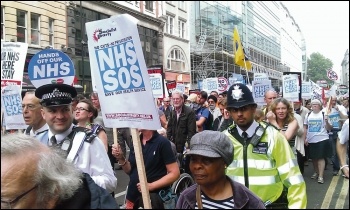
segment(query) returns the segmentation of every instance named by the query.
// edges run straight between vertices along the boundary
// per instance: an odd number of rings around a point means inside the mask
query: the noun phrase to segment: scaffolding
[[[234,27],[239,25],[242,21],[241,17],[229,8],[229,7],[218,4],[201,6],[199,1],[195,6],[194,12],[191,16],[191,24],[194,24],[191,40],[190,52],[191,60],[191,84],[197,84],[199,80],[211,77],[224,77],[228,78],[232,73],[245,74],[244,70],[234,64],[233,49],[233,43],[232,36]]]

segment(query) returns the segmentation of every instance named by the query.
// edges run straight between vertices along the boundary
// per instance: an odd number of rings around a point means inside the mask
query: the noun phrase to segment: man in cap
[[[92,135],[89,135],[91,131],[87,129],[82,130],[74,126],[73,121],[73,112],[71,104],[72,100],[77,94],[75,88],[69,85],[63,84],[47,84],[36,89],[35,94],[37,98],[41,99],[42,108],[41,113],[50,129],[38,138],[37,139],[46,145],[59,148],[65,152],[67,157],[67,160],[73,162],[78,168],[92,177],[96,184],[111,192],[115,191],[117,184],[117,180],[114,174],[107,154],[103,144],[99,138]]]
[[[248,87],[243,84],[234,84],[228,89],[227,102],[227,109],[235,123],[223,132],[231,139],[234,145],[234,161],[228,166],[226,174],[234,180],[242,183],[262,199],[267,208],[278,208],[305,209],[307,202],[305,182],[299,168],[295,157],[285,137],[281,134],[279,130],[264,121],[257,123],[254,119],[254,115],[257,105],[254,101],[252,94]]]

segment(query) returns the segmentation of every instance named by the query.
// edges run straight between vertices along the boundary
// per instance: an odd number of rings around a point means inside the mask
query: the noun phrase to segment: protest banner
[[[4,87],[1,91],[1,100],[2,110],[4,110],[4,119],[6,123],[6,130],[15,129],[23,129],[27,128],[27,126],[23,118],[22,102],[21,91],[19,86],[17,85],[11,85]]]
[[[329,124],[332,125],[333,129],[340,129],[339,123],[340,117],[339,112],[335,112],[328,114],[328,116]]]
[[[17,42],[1,42],[1,89],[2,89],[7,86],[12,85],[18,85],[21,93],[24,68],[25,61],[28,48],[28,44],[27,43]]]
[[[283,75],[282,80],[282,93],[284,98],[288,100],[293,102],[297,102],[300,101],[299,95],[300,89],[299,83],[299,79],[297,74],[291,74],[287,75]]]
[[[147,71],[149,75],[156,74],[160,74],[161,76],[161,81],[164,81],[164,78],[163,65],[152,65],[148,67]],[[156,97],[159,98],[163,98],[166,97],[164,96],[169,94],[166,94],[165,93],[165,88],[166,86],[164,82],[161,83],[162,87],[162,96]]]
[[[312,96],[312,86],[310,81],[308,82],[302,82],[302,99],[310,99]]]
[[[86,23],[86,28],[90,58],[90,64],[94,74],[101,107],[103,120],[106,127],[118,128],[125,127],[130,127],[135,151],[135,156],[141,188],[141,192],[145,209],[150,209],[151,207],[147,182],[139,135],[135,128],[153,130],[161,128],[158,112],[155,105],[150,81],[144,57],[137,27],[138,20],[130,15],[126,14],[112,16],[107,19],[100,20]],[[127,25],[127,30],[124,29]]]
[[[176,89],[176,81],[174,80],[175,81],[170,81],[166,82],[166,86],[168,91],[169,98],[170,97],[172,96],[172,92]]]
[[[54,49],[45,49],[35,54],[32,58],[29,63],[28,70],[28,75],[31,82],[36,88],[46,84],[63,84],[72,85],[75,75],[75,70],[74,65],[72,61],[68,55],[61,51]]]
[[[155,98],[163,98],[163,91],[162,78],[161,74],[157,74],[159,73],[155,74],[151,74],[149,75],[150,79],[151,86],[154,99]]]
[[[218,78],[207,78],[203,80],[202,89],[202,90],[207,92],[208,93],[212,92],[213,91],[219,92],[218,91]]]
[[[266,102],[264,101],[265,93],[267,90],[272,89],[271,80],[261,80],[255,81],[255,79],[252,83],[252,91],[254,100],[258,105],[263,106],[261,105],[266,105]]]
[[[229,84],[230,86],[236,83],[239,83],[246,84],[245,80],[244,79],[243,75],[239,74],[232,73],[231,77],[229,77]]]
[[[323,91],[322,87],[321,87],[316,83],[311,80],[310,80],[312,92],[311,100],[315,99],[319,99],[318,100],[322,101],[322,95]]]
[[[177,81],[176,88],[178,90],[180,90],[184,95],[185,93],[185,85],[181,83],[178,83]]]
[[[254,81],[269,80],[268,75],[265,73],[254,73],[253,79]]]

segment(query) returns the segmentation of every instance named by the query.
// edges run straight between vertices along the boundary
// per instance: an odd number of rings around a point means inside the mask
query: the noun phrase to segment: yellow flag
[[[233,46],[235,58],[234,57],[235,64],[236,64],[247,70],[251,70],[252,66],[250,61],[248,57],[245,54],[245,52],[242,44],[240,40],[239,34],[237,29],[235,26],[233,34]]]

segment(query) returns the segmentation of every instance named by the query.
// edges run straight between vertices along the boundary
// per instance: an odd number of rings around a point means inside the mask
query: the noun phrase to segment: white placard
[[[267,80],[255,81],[255,79],[252,83],[252,90],[254,101],[259,105],[264,105],[266,104],[264,100],[265,92],[268,90],[272,89],[271,80]]]
[[[6,130],[13,129],[24,129],[28,127],[25,123],[24,118],[23,120],[22,100],[20,87],[17,85],[11,85],[3,88],[1,92],[1,100],[2,110],[4,110],[4,116],[6,124]]]
[[[298,75],[294,74],[291,74],[287,75],[283,75],[282,79],[283,97],[284,98],[290,101],[294,102],[298,102],[299,100],[299,90],[300,88],[298,84],[299,84],[299,82]]]
[[[311,99],[318,99],[322,101],[322,87],[321,87],[317,84],[314,82],[310,80],[312,92]]]
[[[218,91],[218,78],[207,78],[203,80],[203,84],[202,89],[208,93],[212,92],[213,91],[219,92]]]
[[[176,83],[176,89],[182,91],[183,94],[185,94],[185,85],[181,83]]]
[[[269,79],[266,73],[254,73],[253,80],[256,81],[269,80]]]
[[[154,98],[163,98],[163,91],[162,78],[161,74],[157,74],[159,73],[155,74],[149,74],[151,86]]]
[[[155,105],[150,82],[139,36],[137,25],[138,20],[130,15],[126,14],[112,16],[107,19],[100,20],[86,23],[86,28],[88,39],[88,44],[92,73],[95,77],[95,82],[99,96],[103,120],[106,127],[118,128],[125,127],[155,130],[161,127],[158,112]]]
[[[312,86],[310,82],[302,82],[302,98],[305,99],[310,99],[312,95]]]
[[[17,42],[1,42],[1,89],[7,86],[11,85],[15,85],[19,86],[20,91],[22,88],[23,75],[24,69],[24,65],[28,48],[28,44],[27,43]]]

